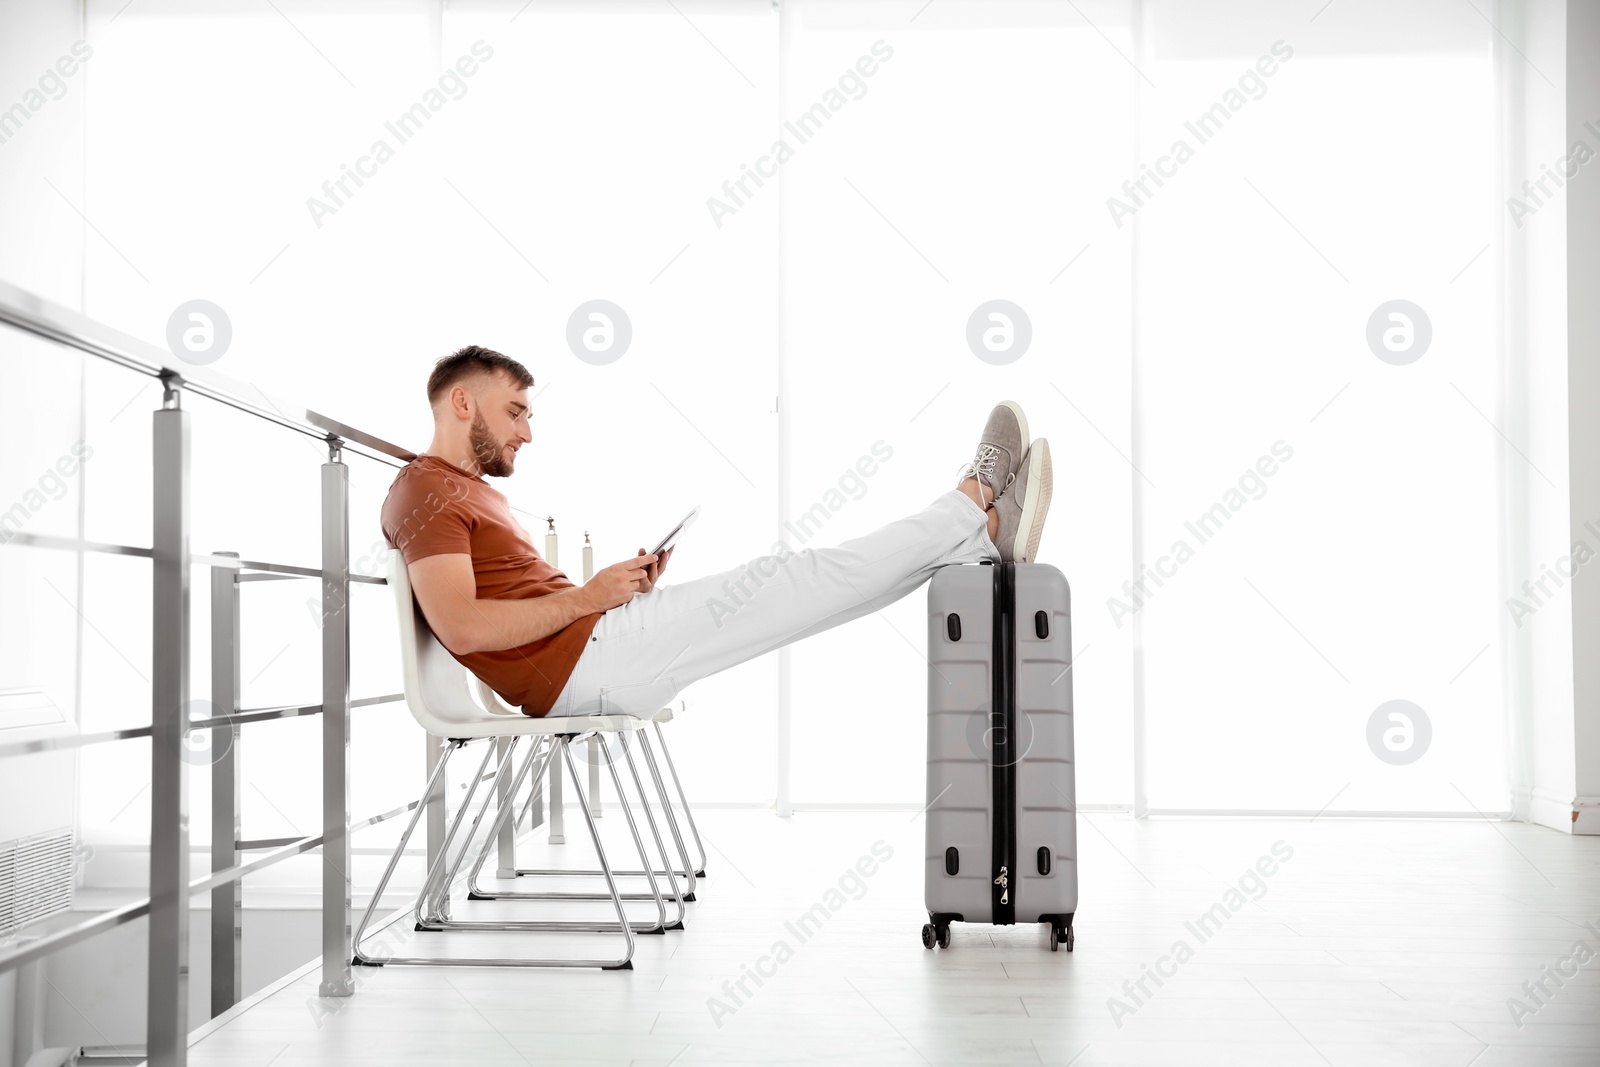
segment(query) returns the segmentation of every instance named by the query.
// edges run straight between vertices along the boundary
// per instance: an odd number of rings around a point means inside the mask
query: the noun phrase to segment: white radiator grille
[[[68,909],[71,905],[74,876],[73,834],[70,828],[0,843],[0,937],[8,937],[27,924]]]

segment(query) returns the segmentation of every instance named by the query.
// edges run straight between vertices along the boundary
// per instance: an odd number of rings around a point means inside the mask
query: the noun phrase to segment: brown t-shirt
[[[483,599],[529,599],[576,586],[566,575],[541,557],[526,531],[513,517],[506,497],[481,479],[433,455],[422,454],[399,472],[382,507],[381,526],[389,545],[399,549],[408,564],[436,554],[469,553],[476,580],[476,597]],[[516,648],[452,655],[509,703],[536,717],[548,714],[572,672],[601,613],[582,616],[561,630]]]

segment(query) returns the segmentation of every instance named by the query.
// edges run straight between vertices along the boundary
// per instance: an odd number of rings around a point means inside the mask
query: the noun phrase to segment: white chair
[[[416,606],[402,555],[390,551],[387,578],[395,599],[400,633],[406,702],[416,720],[430,735],[445,739],[446,747],[353,935],[353,964],[379,966],[387,964],[588,967],[631,969],[635,932],[667,929],[666,906],[629,806],[621,806],[658,908],[655,924],[630,921],[576,771],[569,743],[597,736],[620,797],[623,787],[605,737],[640,730],[645,721],[630,715],[593,715],[539,718],[480,707],[471,700],[468,671],[437,641]],[[496,748],[495,739],[512,738],[496,774],[501,779],[513,766],[516,745],[525,737],[534,741],[510,791],[513,797],[537,760],[540,776],[558,754],[567,767],[610,894],[589,899],[611,899],[617,915],[617,922],[570,921],[466,922],[449,919],[449,892],[461,859],[469,848],[495,790],[487,795],[457,858],[447,874],[443,869],[455,839]],[[618,959],[488,958],[368,956],[361,950],[365,934],[386,887],[428,803],[443,781],[451,756],[462,747],[482,740],[487,750],[437,856],[426,873],[414,907],[417,930],[451,929],[525,931],[620,932],[627,948]],[[682,920],[682,897],[673,881]]]
[[[686,849],[671,804],[645,734],[638,735],[683,867],[673,868],[650,805],[642,780],[627,743],[629,733],[642,729],[644,721],[629,715],[624,718],[637,724],[629,730],[617,732],[646,821],[663,864],[658,870],[647,857],[648,870],[577,870],[562,868],[542,870],[513,870],[503,873],[513,877],[540,875],[563,877],[608,875],[622,877],[645,876],[651,880],[650,892],[616,893],[618,900],[654,900],[660,909],[662,898],[654,880],[657,875],[667,878],[672,889],[678,915],[670,924],[663,919],[656,923],[634,923],[633,931],[653,935],[683,929],[687,902],[695,901],[695,877],[703,877],[704,851],[663,739],[663,750],[701,853],[701,870],[690,869]],[[609,900],[612,895],[592,892],[525,892],[482,889],[477,880],[515,809],[514,798],[537,753],[531,751],[513,785],[503,790],[504,772],[497,776],[495,792],[500,796],[502,806],[486,838],[470,876],[467,899],[477,901],[502,900]],[[420,899],[416,917],[418,930],[473,929],[507,930],[540,928],[544,925],[521,922],[462,922],[450,918],[448,893],[436,893],[430,898]],[[600,765],[596,757],[603,753],[609,768],[613,758],[603,731],[589,735],[588,758],[595,761],[590,766],[590,792],[587,796],[587,814],[599,818],[597,791]],[[463,672],[475,685],[482,707],[499,715],[526,718],[519,709],[506,704],[487,684],[468,672]],[[560,763],[541,763],[529,794],[529,808],[537,795],[541,779],[547,775],[553,784],[560,772]],[[465,843],[442,879],[434,881],[433,886],[454,886],[468,849]],[[465,842],[474,840],[491,797],[486,796]],[[653,716],[659,738],[659,723],[672,720],[670,707]],[[628,804],[614,766],[610,769],[621,803]],[[425,620],[418,617],[414,625],[432,638]],[[392,580],[409,582],[402,566]],[[433,638],[430,643],[448,658],[448,654]],[[679,889],[677,878],[687,879],[687,889]],[[509,749],[502,758],[505,766],[510,754]],[[559,812],[555,813],[551,822],[559,822]],[[558,804],[552,789],[552,805]]]

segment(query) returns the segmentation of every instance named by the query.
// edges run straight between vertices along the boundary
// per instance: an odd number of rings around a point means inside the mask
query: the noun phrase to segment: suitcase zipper
[[[994,677],[991,754],[993,847],[992,868],[998,871],[992,894],[993,921],[997,926],[1015,923],[1015,908],[1009,897],[1009,871],[1015,865],[1016,815],[1015,751],[1016,726],[1015,703],[1015,563],[1003,563],[994,570],[994,631],[993,635]]]

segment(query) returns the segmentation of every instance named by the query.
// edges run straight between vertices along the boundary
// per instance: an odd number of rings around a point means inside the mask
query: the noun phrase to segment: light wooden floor
[[[401,968],[365,969],[355,998],[319,1000],[314,975],[278,992],[193,1047],[196,1067],[291,1067],[302,1064],[750,1063],[1190,1065],[1379,1067],[1392,1064],[1559,1067],[1600,1064],[1600,955],[1537,1004],[1523,990],[1583,943],[1600,954],[1600,842],[1524,825],[1476,821],[1167,819],[1136,822],[1122,814],[1079,816],[1081,890],[1076,952],[1049,952],[1044,927],[957,926],[949,950],[922,949],[922,821],[910,812],[800,814],[786,821],[766,813],[717,811],[700,815],[711,868],[683,932],[641,938],[633,972]],[[533,936],[396,933],[419,951],[489,942],[501,953]],[[780,941],[793,949],[759,988],[747,977],[738,1005],[723,991]],[[893,856],[832,900],[826,894],[880,839]],[[817,903],[838,905],[821,932],[803,942],[785,925]],[[1245,887],[1256,899],[1228,893],[1276,843],[1293,856]],[[1188,925],[1219,903],[1227,915],[1204,941]],[[1193,954],[1160,964],[1172,977],[1136,983],[1181,941]],[[1514,1022],[1508,999],[1538,1011]],[[611,838],[624,827],[613,812],[604,822]],[[560,854],[534,837],[526,852]],[[711,997],[735,1010],[714,1018]]]

